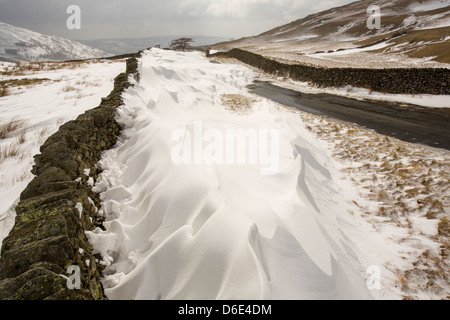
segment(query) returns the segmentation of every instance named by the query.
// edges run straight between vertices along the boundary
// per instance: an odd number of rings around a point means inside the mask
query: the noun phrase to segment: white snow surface
[[[438,9],[448,7],[450,3],[446,0],[433,0],[431,1],[418,1],[410,5],[408,8],[411,12],[430,11]]]
[[[306,93],[311,93],[315,94],[324,93],[347,97],[360,100],[382,101],[395,102],[402,104],[409,104],[431,108],[450,108],[450,95],[413,94],[391,94],[378,92],[363,88],[350,86],[334,87],[320,88],[309,83],[305,82],[295,81],[290,79],[278,78],[264,74],[258,78],[262,81],[269,81],[281,87],[290,89]]]
[[[384,261],[395,260],[397,247],[391,246],[360,217],[350,214],[351,200],[357,198],[357,190],[343,178],[337,163],[332,160],[321,143],[306,127],[296,114],[269,101],[252,95],[246,89],[256,75],[249,69],[241,65],[211,63],[199,53],[183,53],[154,49],[145,52],[140,60],[141,80],[123,94],[125,105],[118,110],[118,119],[126,128],[116,147],[105,153],[99,165],[104,170],[93,189],[101,194],[102,208],[98,213],[106,217],[105,231],[86,232],[97,253],[101,253],[106,266],[103,282],[108,299],[373,299],[397,297],[385,288],[370,290],[366,283],[369,267],[378,265],[384,279],[389,278],[382,266]],[[262,164],[176,164],[171,156],[177,144],[172,138],[179,128],[195,135],[196,123],[217,133],[233,129],[265,129],[279,131],[279,167],[274,175],[261,175]],[[225,108],[222,94],[237,94],[250,98],[252,102],[248,110],[238,112]]]
[[[59,68],[51,71],[45,63],[42,71],[28,71],[24,74],[19,76],[0,76],[0,81],[25,79],[48,79],[42,83],[28,86],[12,87],[9,95],[0,98],[0,124],[5,124],[12,120],[23,121],[23,127],[0,141],[0,151],[6,150],[11,147],[18,147],[18,155],[4,159],[0,157],[0,247],[3,240],[9,233],[13,226],[16,214],[15,207],[18,203],[20,195],[33,178],[31,171],[34,161],[33,156],[39,153],[39,148],[51,134],[55,133],[62,124],[75,118],[87,110],[97,107],[101,101],[101,97],[107,96],[114,87],[114,78],[121,72],[125,72],[125,63],[123,59],[115,62],[107,61],[81,64],[76,67]],[[9,63],[1,63],[0,69],[12,68],[15,64]],[[21,143],[17,142],[22,134],[25,140]],[[58,65],[51,62],[48,66]]]
[[[0,56],[9,59],[8,61],[19,61],[24,60],[28,61],[47,60],[58,60],[81,59],[99,58],[109,56],[110,54],[101,50],[93,48],[78,42],[55,36],[45,35],[29,30],[0,22]],[[16,55],[11,55],[7,53],[8,49],[16,52]]]

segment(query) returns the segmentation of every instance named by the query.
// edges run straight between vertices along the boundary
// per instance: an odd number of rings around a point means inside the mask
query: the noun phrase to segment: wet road
[[[382,134],[410,142],[428,145],[434,147],[450,150],[450,108],[430,108],[413,105],[379,101],[360,100],[327,94],[307,94],[273,85],[269,82],[257,81],[248,87],[251,92],[281,104],[314,114],[327,116],[337,119],[354,123],[376,131]]]

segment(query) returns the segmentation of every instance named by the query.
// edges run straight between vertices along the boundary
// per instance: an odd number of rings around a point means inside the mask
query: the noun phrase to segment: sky
[[[108,38],[137,38],[155,36],[178,35],[188,35],[215,36],[231,38],[237,38],[256,35],[276,27],[304,17],[313,13],[354,2],[356,0],[162,0],[17,0],[0,0],[0,21],[10,24],[46,34],[60,36],[71,39],[86,40]],[[67,24],[73,13],[67,13],[67,8],[72,5],[80,7],[80,29],[68,29]]]

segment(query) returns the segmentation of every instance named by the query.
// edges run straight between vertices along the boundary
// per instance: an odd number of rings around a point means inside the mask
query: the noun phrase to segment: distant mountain
[[[55,36],[45,35],[32,31],[0,22],[0,61],[24,61],[63,60],[98,58],[111,55],[111,54],[78,42]]]
[[[82,43],[92,47],[118,55],[123,54],[136,52],[146,48],[153,47],[158,45],[162,48],[168,47],[172,40],[182,37],[183,36],[153,36],[155,37],[137,38],[119,38],[107,39],[85,40],[78,40]],[[229,40],[229,38],[222,37],[200,36],[188,36],[194,40],[193,46],[201,46],[213,44],[215,43]]]
[[[325,51],[320,58],[327,59],[327,53],[332,53],[338,50],[342,51],[348,48],[370,48],[367,50],[381,50],[385,53],[401,53],[413,58],[433,57],[435,61],[450,63],[450,0],[363,0],[314,14],[268,31],[257,36],[244,38],[234,41],[217,44],[214,48],[221,49],[235,47],[253,49],[253,51],[276,52],[288,51],[300,55],[309,55]],[[370,29],[367,25],[369,15],[367,11],[372,4],[380,7],[381,19],[381,28]]]

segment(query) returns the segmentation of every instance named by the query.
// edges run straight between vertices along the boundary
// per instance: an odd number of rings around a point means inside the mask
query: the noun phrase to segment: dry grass
[[[36,78],[34,79],[24,78],[22,79],[15,79],[0,81],[0,97],[4,97],[10,95],[11,93],[10,87],[30,87],[34,85],[40,84],[44,82],[50,81],[50,79],[44,78]]]
[[[84,94],[80,91],[77,91],[77,96],[76,94],[75,99],[79,100],[80,99],[87,97],[88,96]]]
[[[251,98],[238,94],[224,94],[220,96],[223,104],[227,109],[237,113],[249,112],[247,111],[251,110],[251,105],[255,100]]]
[[[408,54],[409,56],[415,58],[436,57],[432,60],[445,63],[450,63],[450,42],[448,39],[445,43],[439,43],[427,44],[426,46],[417,49]]]
[[[412,58],[421,58],[434,57],[432,60],[443,63],[450,63],[450,40],[444,41],[445,37],[450,34],[450,27],[444,27],[440,28],[419,30],[408,30],[408,33],[403,35],[388,42],[389,46],[385,48],[372,51],[376,53],[388,52],[401,45],[401,50]],[[357,43],[360,45],[367,45],[375,42],[379,40],[393,36],[396,33],[392,33],[387,35],[376,36]]]
[[[5,76],[22,76],[32,74],[39,72],[54,71],[56,70],[67,69],[71,70],[80,68],[93,63],[103,63],[103,61],[97,60],[91,61],[79,61],[61,62],[55,61],[51,62],[16,62],[13,66],[7,67],[2,71],[1,70],[0,75]]]
[[[50,131],[49,127],[44,127],[39,131],[38,136],[38,140],[41,145],[47,138],[50,132]]]
[[[102,85],[97,83],[87,81],[86,79],[81,79],[72,84],[69,84],[63,87],[60,92],[63,93],[75,93],[75,95],[66,96],[65,100],[66,99],[73,99],[78,100],[85,97],[90,96],[90,95],[84,93],[84,90],[89,87],[98,87]]]
[[[6,147],[0,147],[0,163],[4,162],[6,159],[18,157],[20,154],[20,146],[14,143],[13,143]]]
[[[50,79],[46,78],[23,78],[21,79],[14,79],[2,81],[0,81],[0,85],[3,86],[21,87],[24,86],[32,86],[38,84],[40,84],[44,82],[51,81]]]
[[[0,88],[0,97],[4,97],[10,95],[10,89],[6,86],[1,85]]]
[[[63,87],[61,91],[65,93],[76,91],[78,90],[77,88],[71,85],[65,85],[67,86]]]
[[[0,123],[0,139],[5,139],[9,137],[13,133],[17,131],[26,127],[26,121],[22,119],[18,118],[15,118],[11,120],[4,123]]]
[[[345,176],[355,184],[359,191],[362,199],[367,199],[373,204],[377,204],[374,209],[369,210],[366,203],[353,202],[365,218],[372,223],[376,231],[380,226],[380,219],[398,229],[400,234],[405,232],[411,236],[404,240],[412,250],[403,257],[412,263],[409,267],[388,266],[389,270],[398,275],[396,288],[399,288],[404,298],[420,299],[422,293],[441,298],[448,298],[448,274],[450,267],[448,256],[450,245],[450,152],[408,143],[373,132],[348,123],[312,115],[294,110],[305,121],[307,129],[314,133],[321,140],[326,141],[335,158],[343,165]],[[424,218],[436,221],[437,229],[435,234],[424,234],[414,221]],[[430,251],[421,239],[435,243],[439,250]]]
[[[21,134],[18,136],[17,141],[18,144],[24,144],[26,142],[26,138],[27,130],[25,129],[23,130],[22,130]]]
[[[0,162],[4,162],[6,159],[13,158],[17,157],[21,155],[20,150],[20,145],[26,142],[26,130],[27,122],[24,120],[19,118],[15,118],[11,120],[0,124],[0,141],[11,137],[20,130],[22,130],[20,134],[15,141],[4,147],[0,147]]]

